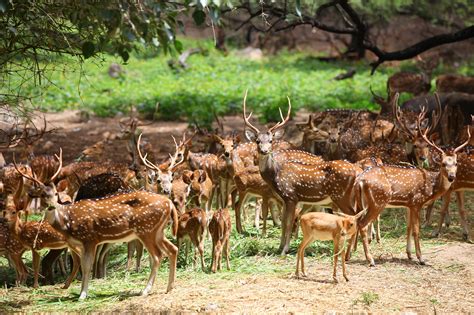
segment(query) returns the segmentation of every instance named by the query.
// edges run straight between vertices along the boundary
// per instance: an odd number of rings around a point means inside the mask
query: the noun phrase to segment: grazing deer
[[[201,263],[202,270],[205,271],[204,258],[203,259],[204,251],[204,233],[207,227],[207,221],[206,212],[202,209],[198,208],[194,208],[188,211],[187,211],[179,216],[177,237],[178,247],[178,252],[184,240],[186,246],[185,253],[185,262],[187,262],[188,250],[191,242],[195,248],[194,253],[193,267],[196,268],[196,251],[199,251]]]
[[[68,206],[59,205],[55,196],[57,192],[53,180],[61,172],[62,160],[62,154],[60,150],[59,161],[59,168],[52,178],[44,183],[29,175],[21,173],[24,177],[35,182],[36,186],[29,190],[30,195],[40,198],[46,209],[46,219],[56,230],[63,234],[69,246],[73,248],[79,248],[78,253],[81,259],[82,281],[81,291],[79,299],[83,301],[86,297],[89,285],[90,275],[97,245],[104,243],[114,243],[139,239],[144,245],[153,261],[150,276],[142,295],[146,296],[152,288],[156,274],[163,253],[170,258],[170,269],[167,292],[174,287],[177,256],[177,248],[166,237],[164,231],[171,218],[173,219],[173,235],[177,234],[177,212],[172,202],[164,196],[142,191],[121,194],[97,200],[83,200]]]
[[[226,259],[227,269],[230,270],[230,261],[229,263],[230,255],[230,246],[229,241],[231,229],[231,220],[229,210],[226,208],[215,211],[209,224],[209,231],[211,235],[213,245],[211,270],[214,274],[217,270],[221,270],[222,251],[225,251],[226,255]]]
[[[246,129],[246,135],[249,140],[258,144],[258,163],[261,176],[279,197],[284,204],[282,227],[282,234],[279,248],[284,255],[288,252],[291,234],[296,214],[296,207],[299,202],[320,205],[328,205],[332,203],[345,213],[353,213],[354,209],[351,194],[356,175],[362,171],[358,166],[345,161],[325,161],[319,157],[306,152],[294,150],[284,150],[273,152],[272,147],[272,142],[282,137],[284,132],[283,128],[289,120],[291,111],[291,103],[289,99],[288,115],[284,118],[280,110],[282,120],[265,132],[260,131],[250,123],[251,112],[247,117],[246,110],[246,92],[243,103],[243,113]],[[367,256],[368,261],[373,265],[373,257]],[[361,231],[362,237],[366,237],[366,231]]]
[[[182,174],[182,179],[188,186],[188,192],[187,196],[194,205],[205,209],[207,214],[211,209],[212,201],[211,197],[212,193],[212,182],[204,170],[197,170],[191,171],[187,170]]]
[[[416,254],[420,264],[425,264],[421,251],[419,236],[420,224],[420,211],[424,205],[438,198],[448,191],[456,178],[457,167],[457,153],[469,142],[466,142],[458,147],[451,153],[445,152],[427,138],[429,127],[422,134],[422,138],[432,147],[440,153],[442,162],[439,172],[432,172],[414,167],[388,166],[384,165],[365,170],[356,180],[355,187],[356,204],[367,210],[367,214],[360,222],[361,229],[378,217],[383,209],[389,207],[403,207],[408,209],[409,215],[407,227],[407,257],[412,260],[411,246],[411,237],[413,236],[415,242]],[[421,129],[420,123],[422,115],[420,114],[417,124],[420,131]]]
[[[351,238],[357,231],[358,225],[357,220],[366,212],[361,212],[354,216],[342,214],[337,215],[320,212],[312,212],[304,214],[300,217],[300,224],[303,235],[303,239],[298,249],[296,271],[296,277],[300,277],[300,265],[303,277],[306,277],[304,262],[304,252],[306,247],[316,240],[333,240],[334,248],[334,253],[333,280],[337,283],[336,273],[338,256],[341,256],[343,275],[347,282],[349,280],[346,274],[345,259],[345,246],[346,240]]]

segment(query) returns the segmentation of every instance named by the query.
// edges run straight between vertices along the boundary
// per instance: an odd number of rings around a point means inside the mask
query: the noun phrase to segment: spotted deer
[[[217,270],[221,270],[222,251],[225,251],[226,255],[226,259],[227,269],[230,270],[230,246],[229,242],[231,229],[231,220],[229,210],[226,208],[215,211],[210,221],[209,226],[209,233],[211,234],[212,242],[212,255],[211,272],[215,273]]]
[[[367,215],[361,219],[360,226],[364,227],[376,218],[384,208],[393,207],[402,207],[407,208],[409,214],[407,228],[407,245],[406,250],[408,258],[412,259],[412,248],[411,237],[413,236],[415,244],[417,258],[421,264],[425,264],[421,251],[419,236],[420,226],[420,211],[423,206],[441,196],[449,190],[456,178],[456,173],[458,169],[457,154],[468,142],[462,144],[449,153],[444,151],[428,139],[428,127],[422,134],[422,139],[441,154],[441,166],[438,172],[434,172],[414,167],[389,166],[385,165],[367,169],[356,179],[355,188],[356,204],[367,211]],[[417,122],[420,131],[420,117]]]
[[[184,169],[180,167],[184,164],[185,160],[183,157],[176,154],[170,156],[169,163],[165,163],[165,165],[161,167],[151,162],[147,158],[147,154],[143,155],[140,148],[141,134],[139,135],[137,143],[137,150],[140,158],[145,166],[156,174],[156,178],[157,190],[162,192],[169,197],[173,201],[177,208],[179,213],[185,213],[187,183],[183,182],[182,173]]]
[[[200,256],[202,270],[205,271],[204,258],[204,233],[207,227],[207,219],[206,212],[202,209],[198,208],[194,208],[187,211],[179,216],[178,225],[177,239],[178,245],[178,251],[180,248],[182,243],[184,242],[186,247],[185,250],[185,259],[186,263],[187,261],[188,250],[191,242],[194,247],[194,258],[193,263],[194,269],[196,266],[196,251],[198,251]]]
[[[300,224],[303,235],[303,239],[298,249],[296,271],[296,277],[300,277],[300,266],[303,277],[306,277],[304,262],[304,252],[306,247],[316,240],[333,240],[334,249],[333,262],[333,280],[337,283],[336,273],[338,256],[342,257],[341,258],[343,275],[347,282],[349,280],[346,273],[345,258],[345,242],[349,239],[357,232],[358,224],[358,219],[366,212],[361,212],[354,216],[342,214],[337,215],[320,212],[312,212],[301,215]]]
[[[436,90],[441,93],[458,92],[470,94],[474,94],[474,77],[465,76],[452,74],[445,74],[437,77],[436,82]]]
[[[153,262],[148,282],[142,293],[145,297],[152,288],[155,278],[157,269],[163,254],[170,258],[170,268],[167,292],[174,287],[177,256],[177,248],[166,237],[164,231],[171,218],[173,222],[172,234],[177,235],[177,212],[171,200],[163,196],[144,191],[138,191],[127,193],[123,193],[97,200],[83,200],[68,206],[64,206],[58,203],[56,197],[56,187],[51,179],[44,183],[29,175],[22,173],[23,176],[35,182],[36,186],[29,190],[30,194],[41,199],[42,204],[46,210],[46,221],[65,237],[68,244],[71,248],[79,248],[78,254],[81,260],[82,282],[79,300],[85,300],[89,285],[90,275],[97,245],[104,243],[114,243],[139,239],[145,246]],[[59,167],[52,179],[59,174],[62,164],[62,151],[58,157]]]
[[[356,175],[362,171],[358,166],[346,161],[325,161],[320,157],[306,152],[295,150],[272,151],[272,142],[282,137],[284,133],[283,129],[290,117],[292,102],[288,101],[288,112],[286,117],[280,112],[282,120],[265,132],[260,131],[250,123],[251,112],[247,117],[246,110],[246,92],[243,103],[243,116],[246,128],[245,132],[248,139],[256,143],[258,147],[258,163],[261,176],[284,204],[282,223],[282,233],[279,250],[285,255],[288,250],[291,237],[291,233],[296,213],[296,207],[298,203],[325,205],[333,204],[347,214],[354,214],[354,208],[351,194]],[[367,260],[373,265],[373,257],[366,255]],[[366,230],[361,231],[362,237],[366,237]]]
[[[207,214],[211,211],[212,201],[211,197],[212,195],[212,181],[204,170],[197,170],[191,171],[187,170],[183,172],[182,179],[188,186],[188,191],[187,196],[190,202],[192,202],[195,206],[200,207],[205,209]]]

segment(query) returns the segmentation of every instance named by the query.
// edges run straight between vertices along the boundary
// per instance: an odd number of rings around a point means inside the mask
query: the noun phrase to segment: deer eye
[[[161,183],[161,179],[157,179],[157,183],[160,184]]]

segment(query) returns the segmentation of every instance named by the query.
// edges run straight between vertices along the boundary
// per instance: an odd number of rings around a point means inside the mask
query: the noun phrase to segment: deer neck
[[[62,205],[57,202],[55,202],[54,207],[55,205],[55,210],[47,210],[45,218],[52,227],[58,230],[65,231],[67,230],[69,225],[68,206]]]
[[[262,178],[267,179],[271,181],[275,178],[277,172],[278,166],[277,162],[275,161],[273,152],[268,153],[270,154],[264,154],[266,155],[259,153],[258,156],[259,168]]]
[[[448,180],[447,174],[445,170],[441,168],[439,172],[429,172],[432,174],[430,174],[432,178],[431,183],[432,181],[432,194],[433,198],[436,198],[442,195],[450,189],[452,183]]]

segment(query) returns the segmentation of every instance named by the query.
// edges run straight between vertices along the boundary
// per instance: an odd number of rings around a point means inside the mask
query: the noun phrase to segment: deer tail
[[[178,217],[177,210],[173,202],[170,199],[171,214],[173,223],[172,224],[172,233],[175,238],[177,236],[178,226]]]

